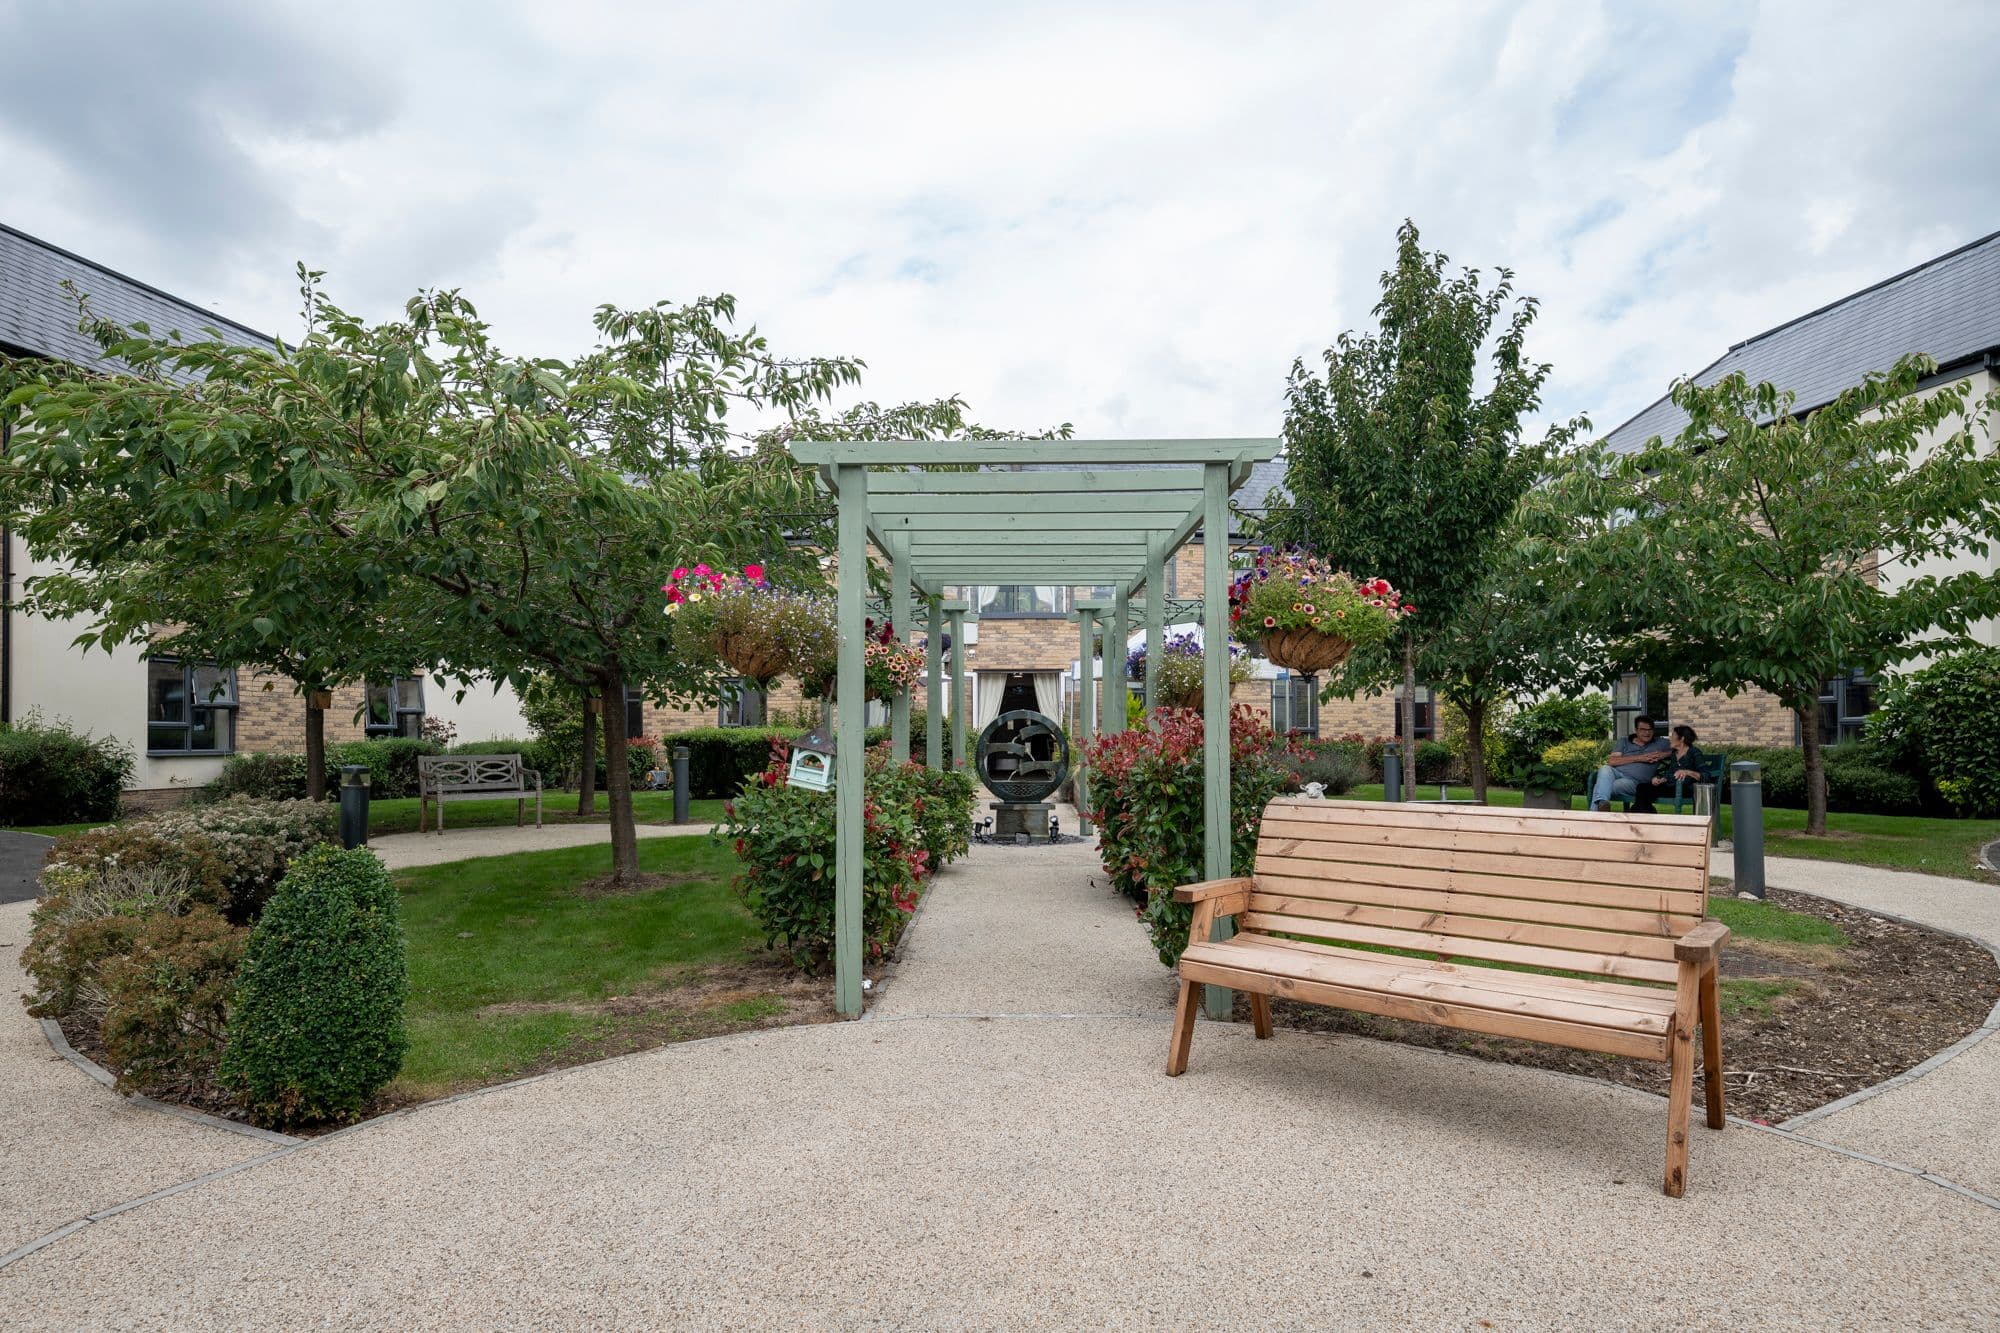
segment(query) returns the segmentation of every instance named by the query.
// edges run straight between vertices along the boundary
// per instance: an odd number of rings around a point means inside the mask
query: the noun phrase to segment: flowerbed
[[[338,853],[330,845],[335,812],[324,803],[233,800],[62,838],[48,856],[23,965],[35,982],[28,1009],[59,1021],[74,1041],[105,1054],[123,1090],[153,1093],[270,1125],[351,1118],[369,1092],[393,1074],[401,1019],[379,1002],[400,983],[403,945],[384,871],[370,852]],[[230,1066],[246,999],[267,1053]],[[258,960],[262,976],[318,977],[310,983],[258,984],[244,969],[245,957]],[[336,932],[316,928],[338,915],[352,926]],[[357,894],[366,904],[350,911],[342,905]],[[352,942],[365,926],[367,947]]]
[[[1128,731],[1099,738],[1088,749],[1090,799],[1099,828],[1099,851],[1112,884],[1135,903],[1161,961],[1171,968],[1187,945],[1193,908],[1173,901],[1174,888],[1205,879],[1204,802],[1204,730],[1201,715],[1192,709],[1162,709],[1156,729]],[[1238,706],[1230,715],[1231,874],[1249,874],[1253,866],[1262,811],[1272,798],[1296,786],[1294,749],[1255,711]]]
[[[786,784],[790,744],[774,740],[769,764],[729,802],[715,836],[731,843],[742,865],[736,888],[773,948],[784,950],[803,971],[822,971],[832,959],[835,939],[836,795]],[[885,747],[870,749],[863,771],[863,950],[870,961],[880,961],[892,947],[917,903],[925,878],[967,850],[974,787],[968,774],[891,761]]]

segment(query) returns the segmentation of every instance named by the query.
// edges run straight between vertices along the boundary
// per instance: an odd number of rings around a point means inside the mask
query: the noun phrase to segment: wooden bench
[[[1195,905],[1190,945],[1179,962],[1180,990],[1167,1065],[1169,1076],[1185,1071],[1203,984],[1247,991],[1257,1038],[1271,1036],[1271,996],[1668,1063],[1671,1069],[1664,1192],[1678,1198],[1685,1188],[1696,1027],[1702,1029],[1707,1124],[1724,1127],[1717,965],[1727,927],[1705,919],[1708,873],[1707,824],[1669,816],[1406,805],[1292,798],[1275,799],[1265,810],[1253,875],[1186,886],[1175,897]],[[1212,941],[1212,926],[1233,917],[1237,934]],[[1549,971],[1508,971],[1497,963]]]
[[[521,754],[503,755],[419,756],[420,833],[428,830],[428,808],[436,802],[438,831],[441,836],[445,829],[444,804],[449,801],[516,798],[518,827],[524,823],[525,801],[532,796],[536,807],[536,828],[542,828],[542,782],[540,773],[524,766]]]

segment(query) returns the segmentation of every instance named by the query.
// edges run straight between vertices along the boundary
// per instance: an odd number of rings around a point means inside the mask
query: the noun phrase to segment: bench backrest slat
[[[1708,821],[1661,816],[1623,816],[1279,798],[1265,810],[1255,870],[1258,886],[1239,925],[1248,930],[1550,968],[1636,981],[1674,981],[1673,940],[1698,924],[1707,911]]]
[[[523,757],[518,754],[506,755],[420,756],[418,762],[420,788],[426,792],[451,792],[492,790],[513,791],[521,788],[524,774]]]

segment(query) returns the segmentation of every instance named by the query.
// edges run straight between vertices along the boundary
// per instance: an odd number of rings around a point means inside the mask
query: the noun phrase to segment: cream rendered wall
[[[508,739],[530,740],[532,733],[521,712],[518,696],[508,682],[479,678],[467,680],[436,676],[426,679],[424,701],[427,716],[450,722],[456,725],[455,742]],[[464,692],[463,700],[455,697],[462,688]]]
[[[88,627],[80,621],[52,621],[16,610],[11,613],[13,714],[17,722],[35,710],[47,721],[61,720],[99,737],[109,735],[125,742],[136,756],[131,788],[142,790],[199,786],[216,777],[224,761],[221,757],[148,757],[146,753],[146,667],[136,647],[121,647],[110,652],[73,647],[73,640]],[[9,534],[17,582],[55,568],[50,563],[30,560],[18,537]]]
[[[1990,549],[1984,557],[1963,553],[1948,559],[1927,560],[1912,566],[1893,566],[1881,570],[1883,588],[1892,589],[1924,574],[1941,576],[1968,571],[1992,573],[2000,569],[2000,549]],[[1970,376],[1968,406],[1976,412],[1983,399],[2000,385],[1991,372],[1980,368]],[[1975,425],[1975,436],[1983,438],[1983,448],[1990,451],[2000,443],[2000,421],[1990,416]],[[1988,619],[1972,624],[1971,636],[1986,644],[2000,645],[2000,620]],[[1906,671],[1923,665],[1929,658],[1918,658],[1904,664],[1900,669]],[[1935,436],[1922,451],[1927,458],[1935,450]]]

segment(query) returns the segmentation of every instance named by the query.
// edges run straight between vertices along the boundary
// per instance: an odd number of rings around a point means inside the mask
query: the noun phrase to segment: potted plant
[[[705,564],[676,568],[664,586],[676,649],[686,657],[718,660],[734,673],[766,687],[779,676],[799,672],[802,663],[834,638],[832,600],[823,595],[777,589],[768,583],[761,564],[746,564],[740,573],[723,573]]]
[[[1162,644],[1162,651],[1155,682],[1155,701],[1160,707],[1201,708],[1205,679],[1203,644],[1201,638],[1191,631],[1166,637]],[[1250,677],[1252,668],[1240,645],[1231,642],[1228,682],[1231,687]],[[1144,680],[1146,652],[1142,645],[1130,653],[1125,661],[1128,680]]]
[[[1517,765],[1512,774],[1512,781],[1522,792],[1522,803],[1525,808],[1565,810],[1571,808],[1571,796],[1577,788],[1567,784],[1567,776],[1562,768],[1538,760]]]
[[[1385,579],[1358,579],[1304,550],[1280,551],[1268,546],[1259,549],[1252,567],[1239,575],[1230,588],[1231,631],[1247,641],[1254,641],[1271,663],[1312,676],[1341,665],[1356,647],[1384,642],[1393,634],[1399,619],[1415,611]]]

